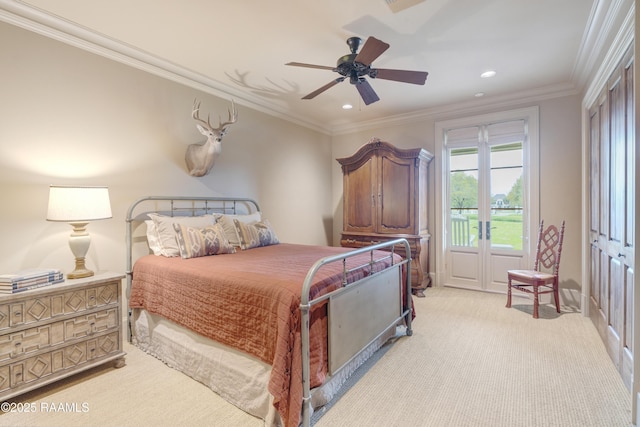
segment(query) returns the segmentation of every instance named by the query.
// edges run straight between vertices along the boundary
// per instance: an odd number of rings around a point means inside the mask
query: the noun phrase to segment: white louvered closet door
[[[599,99],[590,110],[590,228],[589,235],[591,247],[589,298],[589,314],[600,334],[610,356],[621,375],[627,387],[631,389],[633,373],[633,295],[635,247],[634,243],[635,225],[635,144],[633,58],[632,48],[611,76]]]

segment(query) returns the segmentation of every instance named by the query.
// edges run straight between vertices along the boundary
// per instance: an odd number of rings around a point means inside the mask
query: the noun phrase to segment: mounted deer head
[[[219,126],[215,128],[211,125],[209,115],[206,122],[199,118],[200,101],[194,100],[192,115],[193,119],[199,123],[196,126],[200,133],[207,137],[207,141],[202,144],[192,144],[187,147],[185,158],[187,168],[191,176],[201,177],[208,174],[211,170],[217,158],[221,152],[221,140],[226,133],[229,126],[237,121],[237,111],[233,99],[231,102],[231,109],[228,110],[228,121],[224,122],[220,121]]]

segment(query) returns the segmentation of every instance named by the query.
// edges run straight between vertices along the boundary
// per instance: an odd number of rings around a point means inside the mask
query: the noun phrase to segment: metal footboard
[[[404,319],[406,326],[406,336],[412,335],[411,323],[412,319],[411,280],[408,268],[411,261],[411,251],[407,239],[398,239],[358,249],[347,253],[323,258],[317,261],[309,271],[303,284],[300,307],[301,313],[302,367],[303,394],[302,411],[302,425],[306,427],[310,426],[311,408],[310,363],[310,311],[313,305],[329,300],[329,334],[331,335],[332,312],[331,304],[337,304],[336,313],[346,313],[352,321],[357,321],[366,311],[362,301],[393,305],[394,297],[391,293],[391,301],[379,301],[387,298],[389,290],[397,292],[397,301],[401,303],[402,293],[402,285],[404,285],[404,308],[400,305],[395,315],[384,324],[377,324],[377,330],[368,330],[366,341],[363,345],[355,349],[348,349],[346,355],[341,352],[337,354],[329,349],[329,366],[330,374],[334,371],[339,369],[356,356],[385,333]],[[354,256],[369,252],[371,256],[371,265],[388,257],[379,257],[374,259],[374,251],[380,249],[390,250],[391,266],[350,284],[346,283],[347,274],[351,271],[367,266],[354,267],[350,270],[346,270],[346,260]],[[322,266],[340,261],[343,265],[343,279],[345,286],[332,292],[310,300],[310,290],[316,274]],[[394,249],[395,245],[404,245],[407,257],[397,264],[393,262]],[[371,286],[376,291],[387,286],[380,297],[367,300]],[[388,279],[396,273],[402,278],[402,268],[406,264],[405,282],[396,287],[398,279]],[[362,290],[362,295],[351,297],[346,295],[357,290]],[[339,361],[331,360],[337,357]],[[330,345],[333,340],[329,337]],[[338,325],[339,329],[344,325]]]

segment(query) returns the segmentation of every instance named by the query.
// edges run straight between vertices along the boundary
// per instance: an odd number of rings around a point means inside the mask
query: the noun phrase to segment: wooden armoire
[[[374,138],[349,157],[336,159],[342,165],[344,208],[341,246],[357,248],[399,238],[406,238],[410,245],[412,261],[411,268],[412,292],[418,296],[424,296],[423,291],[430,285],[429,268],[429,241],[430,237],[427,225],[428,189],[428,166],[434,155],[423,149],[401,149],[381,140]],[[404,247],[398,247],[398,253],[404,257]]]

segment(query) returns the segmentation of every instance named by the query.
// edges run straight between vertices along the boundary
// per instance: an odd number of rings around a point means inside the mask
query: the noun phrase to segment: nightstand
[[[0,295],[0,402],[15,396],[96,366],[113,361],[116,368],[124,366],[122,300],[122,274],[102,272],[87,278],[68,280],[62,283],[17,293]]]

